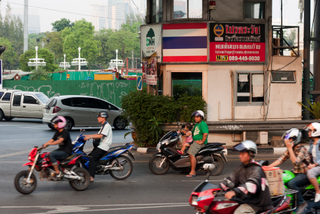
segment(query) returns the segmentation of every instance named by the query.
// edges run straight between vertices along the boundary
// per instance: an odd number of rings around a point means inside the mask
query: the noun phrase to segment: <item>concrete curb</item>
[[[284,153],[285,152],[287,148],[285,147],[278,147],[274,148],[268,147],[266,148],[258,148],[258,154],[269,154],[280,155]],[[132,147],[132,150],[141,153],[149,154],[153,154],[157,152],[156,148],[150,147],[152,148],[146,147]],[[226,149],[224,150],[226,155],[231,154],[229,155],[234,155],[239,154],[235,151],[230,150],[232,149]]]

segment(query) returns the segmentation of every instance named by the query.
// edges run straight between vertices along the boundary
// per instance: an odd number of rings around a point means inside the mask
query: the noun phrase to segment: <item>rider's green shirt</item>
[[[209,133],[208,126],[204,121],[200,121],[202,122],[195,124],[195,125],[192,131],[193,137],[193,141],[195,141],[202,140],[203,138],[203,134],[205,133]],[[207,136],[205,141],[204,144],[207,144],[208,142],[208,136]]]

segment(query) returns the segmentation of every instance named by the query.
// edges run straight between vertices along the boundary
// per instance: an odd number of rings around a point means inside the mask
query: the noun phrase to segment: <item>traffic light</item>
[[[1,46],[0,47],[0,57],[1,55],[5,50],[5,47]]]

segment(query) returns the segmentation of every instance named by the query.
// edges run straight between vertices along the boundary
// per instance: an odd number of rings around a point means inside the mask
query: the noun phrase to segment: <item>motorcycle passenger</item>
[[[189,154],[191,165],[191,170],[189,174],[185,176],[189,178],[197,176],[196,175],[196,170],[195,172],[197,162],[195,157],[199,150],[204,147],[208,143],[207,139],[209,131],[208,126],[205,122],[204,119],[204,112],[200,110],[196,110],[198,111],[193,112],[191,116],[192,118],[193,116],[196,123],[197,124],[195,124],[193,129],[192,129],[193,143],[191,144],[187,153]]]
[[[93,139],[96,140],[100,140],[98,145],[93,147],[94,148],[90,154],[89,169],[90,177],[92,183],[94,180],[95,175],[96,167],[99,161],[110,148],[110,147],[112,143],[112,129],[111,125],[107,122],[108,114],[106,111],[101,111],[100,113],[99,111],[97,118],[98,122],[102,125],[98,133],[97,134],[89,135],[85,135],[84,141],[85,140]]]
[[[62,160],[66,158],[71,155],[72,149],[72,145],[70,135],[68,131],[69,130],[64,129],[66,125],[66,120],[64,117],[60,116],[56,116],[50,120],[56,130],[56,132],[52,138],[52,139],[45,143],[43,146],[45,148],[50,145],[59,145],[59,148],[49,153],[49,157],[55,171],[54,177],[55,176],[59,179],[63,176],[62,172],[59,169],[58,165],[57,160]]]
[[[221,188],[225,190],[225,191],[230,190],[225,194],[225,198],[239,202],[241,205],[235,210],[234,214],[250,213],[254,214],[259,212],[259,213],[273,208],[270,196],[269,188],[267,184],[265,173],[261,167],[258,163],[254,161],[255,154],[257,153],[257,147],[255,143],[249,140],[246,140],[234,146],[233,149],[240,152],[239,157],[242,164],[237,168],[235,169],[233,173],[220,184]]]
[[[312,163],[308,165],[309,171],[307,172],[307,176],[310,182],[314,187],[316,193],[314,202],[316,202],[320,201],[320,190],[317,178],[320,174],[320,165],[319,167],[320,161],[320,152],[319,148],[320,140],[320,123],[315,122],[308,125],[306,130],[308,131],[309,138],[311,138],[310,143],[309,153],[311,154],[312,158]]]
[[[282,163],[289,159],[290,159],[294,168],[292,170],[295,175],[295,178],[291,180],[287,183],[287,187],[291,189],[297,190],[297,201],[298,209],[296,213],[300,213],[307,207],[307,203],[305,202],[301,193],[298,188],[308,183],[307,175],[306,174],[308,170],[308,166],[310,162],[310,157],[307,149],[301,144],[299,144],[301,139],[301,132],[296,128],[292,128],[284,133],[282,137],[284,140],[287,149],[282,156],[268,166],[274,167],[278,166]]]

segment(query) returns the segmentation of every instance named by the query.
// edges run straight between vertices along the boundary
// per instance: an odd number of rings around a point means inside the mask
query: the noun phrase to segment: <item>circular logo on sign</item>
[[[224,31],[224,26],[223,28],[222,24],[216,24],[213,29],[214,33],[217,37],[221,37],[223,35]]]

